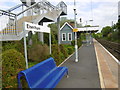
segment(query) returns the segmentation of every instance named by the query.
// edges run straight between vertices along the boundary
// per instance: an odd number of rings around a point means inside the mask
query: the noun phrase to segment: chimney
[[[74,22],[73,21],[69,23],[74,29]]]

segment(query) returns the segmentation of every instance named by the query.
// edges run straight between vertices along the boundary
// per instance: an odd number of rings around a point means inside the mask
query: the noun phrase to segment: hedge
[[[9,49],[11,50],[8,50],[2,53],[0,56],[2,55],[2,84],[3,86],[1,87],[6,88],[17,88],[17,76],[18,72],[25,69],[25,60],[22,54],[19,52],[13,49]]]
[[[40,62],[48,58],[49,54],[49,48],[45,43],[44,45],[40,44],[34,44],[36,45],[32,45],[32,46],[28,48],[28,57],[29,61],[31,61],[34,62],[32,61],[39,62]]]

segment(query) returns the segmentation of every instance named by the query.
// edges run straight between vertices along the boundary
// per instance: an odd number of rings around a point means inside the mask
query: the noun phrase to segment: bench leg
[[[68,78],[69,78],[69,75],[65,76]]]
[[[69,78],[68,72],[67,70],[67,74],[66,77]]]

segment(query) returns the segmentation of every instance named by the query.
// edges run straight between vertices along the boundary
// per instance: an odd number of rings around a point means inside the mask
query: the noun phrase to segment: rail
[[[67,13],[67,6],[64,2],[60,2],[57,6],[52,5],[51,3],[45,0],[43,0],[37,3],[32,4],[34,5],[29,6],[29,7],[24,4],[20,4],[5,11],[6,10],[1,10],[0,8],[0,18],[2,21],[5,17],[6,21],[6,23],[4,20],[4,24],[3,22],[0,29],[0,35],[18,35],[23,31],[23,27],[22,26],[24,25],[22,25],[24,21],[26,21],[30,22],[34,19],[35,19],[37,15],[40,15],[47,12],[54,10],[60,10],[64,13]],[[13,11],[15,12],[17,11],[14,11],[18,9],[22,7],[21,11],[20,11],[17,13],[13,13]],[[27,12],[30,11],[31,11],[32,15],[31,13],[31,16],[27,16]],[[25,9],[23,8],[24,6],[28,8]]]
[[[120,60],[120,56],[119,58],[120,52],[120,47],[119,49],[120,45],[120,44],[112,42],[105,40],[101,39],[97,39],[98,43],[99,42],[107,49],[119,60]]]

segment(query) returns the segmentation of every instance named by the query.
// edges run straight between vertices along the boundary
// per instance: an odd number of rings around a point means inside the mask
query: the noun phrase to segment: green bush
[[[53,44],[52,47],[52,55],[51,55],[54,59],[57,65],[59,65],[61,62],[61,58],[62,54],[61,54],[59,46],[57,44]]]
[[[3,42],[2,45],[2,50],[3,52],[10,49],[14,49],[18,51],[19,52],[21,52],[24,56],[24,45],[22,40],[20,41],[16,41],[12,42],[12,41],[7,42]]]
[[[75,40],[73,40],[72,42],[71,40],[71,45],[74,46],[75,46]]]
[[[82,43],[81,39],[77,39],[77,44],[79,48],[82,44]],[[75,41],[74,39],[71,43],[72,46],[75,46]]]
[[[82,44],[82,43],[81,39],[77,39],[78,49]]]
[[[74,46],[70,45],[64,45],[65,49],[66,48],[68,55],[72,54],[74,51]]]
[[[40,62],[48,58],[49,52],[49,47],[47,45],[35,44],[36,45],[32,45],[32,46],[28,48],[28,57],[30,61],[35,61]]]
[[[73,53],[74,52],[74,48],[72,47],[70,47],[66,48],[68,49],[68,53],[69,55]]]
[[[18,72],[25,69],[25,60],[22,54],[19,52],[13,49],[9,49],[11,50],[8,50],[4,52],[1,54],[2,58],[2,82],[3,88],[17,88],[17,76]]]
[[[68,52],[67,48],[63,47],[65,46],[61,44],[59,47],[60,47],[61,54],[62,52],[64,56],[62,57],[67,58],[68,56]]]
[[[74,47],[70,45],[64,45],[60,44],[62,45],[54,44],[52,46],[52,55],[51,55],[55,60],[57,65],[61,64],[65,59],[66,57],[67,59],[68,55],[72,54],[74,51]]]

